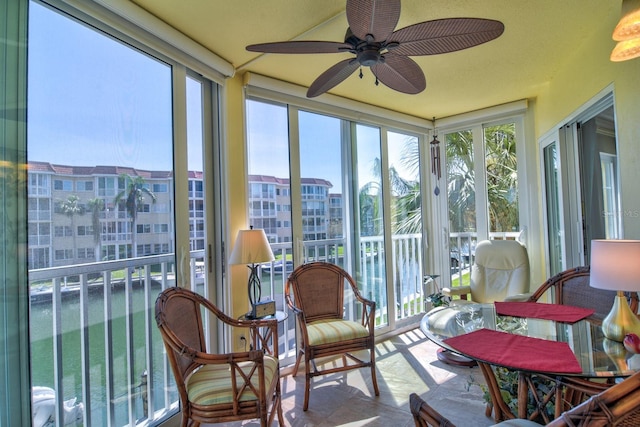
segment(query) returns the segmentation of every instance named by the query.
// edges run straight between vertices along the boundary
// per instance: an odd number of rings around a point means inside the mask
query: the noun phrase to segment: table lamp
[[[251,307],[251,311],[247,317],[261,317],[272,313],[269,311],[275,311],[275,305],[272,301],[265,303],[261,303],[261,287],[260,278],[257,272],[258,267],[260,263],[269,262],[275,259],[268,240],[264,230],[251,228],[248,230],[239,230],[235,244],[229,260],[230,264],[246,264],[250,270],[250,274],[248,282],[248,294]]]
[[[640,321],[636,313],[632,312],[623,291],[636,292],[640,290],[640,240],[592,240],[591,253],[590,286],[596,288],[616,291],[617,295],[614,300],[613,306],[610,312],[603,321],[602,326],[603,333],[607,338],[621,343],[627,333],[634,333],[640,335]]]

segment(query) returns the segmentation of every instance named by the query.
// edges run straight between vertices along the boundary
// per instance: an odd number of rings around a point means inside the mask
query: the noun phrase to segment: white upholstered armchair
[[[525,301],[529,298],[530,272],[528,253],[524,245],[514,240],[486,240],[478,243],[476,247],[475,261],[471,269],[470,285],[443,289],[443,294],[451,297],[459,296],[461,300],[454,300],[454,302],[462,302],[491,303],[497,301],[519,300]]]

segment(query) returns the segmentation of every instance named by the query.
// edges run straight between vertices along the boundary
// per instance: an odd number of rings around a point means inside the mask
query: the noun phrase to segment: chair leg
[[[374,390],[376,396],[379,396],[379,388],[378,388],[376,372],[375,365],[375,360],[373,350],[371,352],[371,361],[370,359],[371,365],[371,373]]]
[[[302,358],[303,352],[301,349],[298,353],[297,359],[292,372],[292,376],[296,377],[298,369]]]
[[[303,406],[303,411],[308,411],[311,378],[311,366],[310,368],[311,363],[308,356],[305,353],[305,394]]]
[[[372,379],[374,390],[376,396],[379,396],[380,394],[377,382],[375,366],[373,364],[371,367],[371,371]]]
[[[285,425],[283,420],[284,420],[282,408],[282,399],[280,383],[278,382],[276,386],[275,396],[272,408],[272,414],[275,409],[277,414],[279,426],[284,427]],[[270,418],[270,423],[273,419],[273,413]]]

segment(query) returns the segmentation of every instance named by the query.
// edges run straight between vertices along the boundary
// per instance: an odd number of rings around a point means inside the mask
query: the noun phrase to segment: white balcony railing
[[[56,420],[63,420],[72,400],[76,398],[75,407],[82,403],[81,420],[82,425],[122,426],[127,425],[145,425],[176,409],[178,398],[173,378],[154,319],[155,299],[160,291],[176,284],[174,254],[163,255],[34,270],[28,271],[31,294],[30,322],[31,326],[32,375],[34,387],[47,387],[55,393]],[[363,294],[377,301],[378,325],[387,324],[388,301],[394,301],[398,319],[404,319],[420,313],[424,308],[422,289],[422,240],[420,235],[406,235],[393,238],[393,275],[395,295],[387,297],[384,260],[385,248],[381,237],[361,239],[359,273],[357,279]],[[292,243],[272,244],[273,251],[278,260],[262,267],[263,295],[269,295],[276,301],[278,309],[286,311],[283,291],[286,278],[292,269]],[[322,260],[344,266],[346,248],[343,238],[303,243],[304,262]],[[280,352],[284,365],[295,357],[295,319],[290,315],[280,328]],[[205,263],[204,251],[193,251],[190,258],[191,288],[207,296],[203,271]],[[356,318],[357,314],[347,295],[345,310],[349,317]]]

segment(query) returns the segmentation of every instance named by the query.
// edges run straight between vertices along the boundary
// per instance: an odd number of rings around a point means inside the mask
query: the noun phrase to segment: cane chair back
[[[412,393],[410,396],[410,408],[416,427],[455,427],[455,425],[448,419],[442,415],[416,394]],[[493,427],[540,427],[540,424],[524,419],[509,419],[494,425]]]
[[[299,326],[298,355],[293,371],[295,377],[304,355],[305,383],[305,394],[303,410],[307,411],[312,377],[364,367],[370,367],[375,396],[379,396],[375,367],[374,335],[375,319],[375,302],[362,297],[353,278],[343,269],[336,265],[324,262],[312,262],[296,268],[290,275],[286,283],[285,296],[288,305],[295,315]],[[360,314],[359,321],[344,319],[345,308],[344,295],[346,287],[353,296],[354,311]],[[341,356],[343,364],[327,364],[326,367],[316,362],[318,358]],[[366,356],[353,354],[365,350]]]
[[[182,288],[174,287],[162,291],[156,301],[156,321],[161,334],[175,379],[180,399],[182,415],[182,426],[198,426],[202,423],[218,423],[251,419],[259,419],[262,427],[270,426],[277,413],[280,426],[284,425],[281,404],[277,335],[277,320],[240,321],[227,316],[209,301],[197,293]],[[219,354],[208,352],[203,326],[206,315],[214,328],[215,319],[228,327],[242,328],[251,345],[249,351]]]
[[[565,412],[555,420],[547,425],[551,427],[589,427],[622,426],[635,427],[640,426],[640,372],[612,386],[572,409]]]
[[[590,273],[590,266],[579,266],[559,273],[548,279],[533,294],[528,301],[537,302],[546,294],[551,297],[553,303],[580,307],[596,310],[590,317],[596,321],[602,321],[610,311],[616,295],[615,291],[593,288],[589,285]],[[612,386],[614,381],[600,378],[592,380],[583,378],[565,377],[558,380],[560,399],[556,399],[556,414],[579,404],[592,396],[596,395]],[[637,292],[626,293],[631,309],[636,314],[638,309],[638,296]]]
[[[437,411],[415,393],[410,393],[410,408],[416,427],[455,427],[455,425]]]
[[[596,310],[592,318],[602,321],[611,310],[616,295],[615,291],[593,288],[589,286],[590,272],[590,266],[581,266],[563,271],[550,278],[539,287],[531,296],[529,301],[539,301],[547,292],[551,293],[553,303],[587,308]],[[638,296],[637,292],[632,292],[627,294],[628,301],[633,312],[637,314],[638,306]]]

